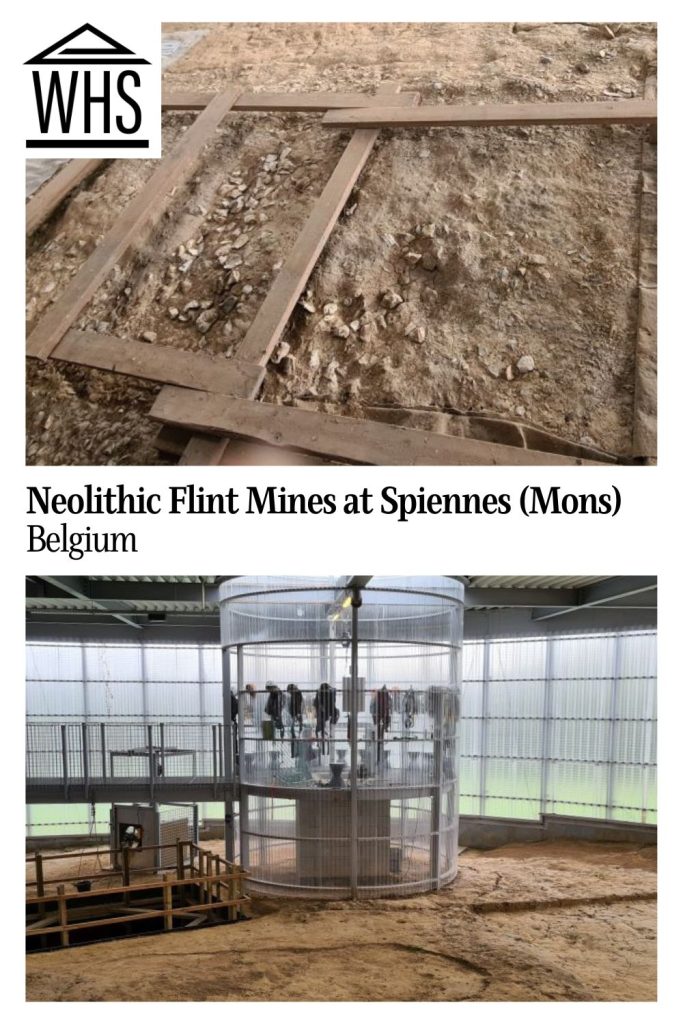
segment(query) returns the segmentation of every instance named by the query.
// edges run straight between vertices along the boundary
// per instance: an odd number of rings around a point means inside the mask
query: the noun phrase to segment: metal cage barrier
[[[347,580],[259,577],[222,584],[220,595],[222,645],[238,702],[241,863],[250,875],[250,889],[353,898],[436,889],[457,874],[458,758],[463,601],[463,585],[447,578],[376,578],[362,588]]]

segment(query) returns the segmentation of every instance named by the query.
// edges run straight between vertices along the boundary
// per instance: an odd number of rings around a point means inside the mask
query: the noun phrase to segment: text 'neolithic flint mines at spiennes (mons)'
[[[108,487],[89,485],[70,492],[60,491],[50,486],[27,486],[28,553],[66,553],[75,561],[90,553],[134,553],[140,550],[135,530],[97,530],[88,525],[78,532],[66,521],[78,516],[127,517],[168,515],[259,516],[322,516],[340,514],[347,516],[388,516],[403,524],[416,517],[435,516],[505,516],[519,510],[525,517],[555,515],[569,516],[582,515],[617,516],[623,503],[619,489],[613,485],[602,493],[574,492],[556,485],[542,486],[526,484],[515,497],[509,493],[485,493],[429,492],[424,486],[408,492],[391,485],[378,489],[365,488],[345,493],[296,492],[283,486],[231,487],[224,491],[214,492],[193,484],[181,484],[158,491],[148,490],[143,486],[132,489],[120,484]]]

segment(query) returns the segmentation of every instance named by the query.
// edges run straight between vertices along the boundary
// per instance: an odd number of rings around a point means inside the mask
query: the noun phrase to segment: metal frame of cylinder
[[[249,875],[249,891],[333,898],[363,898],[433,890],[452,880],[457,872],[458,782],[458,739],[464,587],[459,581],[444,577],[241,577],[222,584],[220,594],[224,681],[224,713],[230,717],[232,687],[239,697],[237,739],[227,760],[233,798],[239,801],[240,863]],[[226,797],[226,857],[234,855],[237,832]],[[297,718],[290,685],[297,687],[302,699],[302,716]]]

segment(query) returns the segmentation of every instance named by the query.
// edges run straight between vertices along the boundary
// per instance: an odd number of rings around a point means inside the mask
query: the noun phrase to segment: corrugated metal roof
[[[218,576],[124,576],[120,575],[110,576],[104,575],[100,576],[90,575],[87,579],[115,582],[158,583],[166,583],[170,584],[177,583],[200,583],[212,584],[217,580]]]
[[[482,587],[491,587],[517,589],[531,588],[550,589],[576,589],[588,586],[612,578],[611,576],[467,576],[471,586]]]
[[[37,611],[47,610],[64,612],[73,611],[92,611],[128,613],[171,612],[179,613],[202,612],[218,612],[217,601],[203,604],[199,601],[126,599],[109,602],[105,599],[94,600],[65,597],[46,598],[38,597],[26,597],[26,609]]]

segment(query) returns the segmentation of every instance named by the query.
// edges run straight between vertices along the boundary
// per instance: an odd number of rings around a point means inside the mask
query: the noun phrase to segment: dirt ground
[[[290,353],[268,368],[264,400],[457,433],[466,414],[500,417],[615,454],[629,454],[631,437],[637,306],[639,182],[642,129],[615,126],[582,128],[440,129],[383,132],[359,182],[284,335]],[[243,114],[224,121],[188,188],[175,196],[163,225],[148,246],[103,286],[76,325],[158,344],[230,355],[239,343],[350,136],[320,127],[320,115]],[[167,89],[213,91],[235,82],[254,90],[373,90],[385,79],[421,93],[423,103],[558,100],[639,96],[656,60],[655,26],[647,24],[612,27],[552,23],[518,32],[509,24],[256,25],[240,24],[201,25],[209,31],[163,77]],[[154,445],[157,428],[146,417],[158,387],[115,375],[59,364],[29,363],[27,383],[28,462],[35,464],[154,464],[162,460]],[[27,259],[27,314],[30,327],[57,296],[155,166],[145,161],[116,161],[86,185],[31,241]],[[165,153],[192,121],[193,114],[164,114]],[[403,300],[390,309],[387,292]]]
[[[656,999],[656,848],[622,844],[574,843],[569,841],[506,846],[492,852],[464,851],[457,881],[441,892],[422,896],[359,903],[254,899],[252,920],[195,932],[130,939],[27,957],[27,1000],[117,1001],[124,1000],[439,1001],[651,1001]]]

